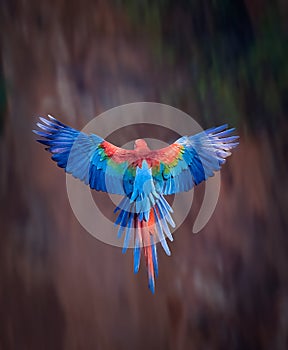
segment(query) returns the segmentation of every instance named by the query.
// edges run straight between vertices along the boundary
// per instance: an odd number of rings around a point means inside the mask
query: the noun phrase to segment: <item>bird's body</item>
[[[125,234],[123,252],[126,251],[132,239],[134,246],[134,272],[139,270],[141,251],[143,249],[148,272],[149,287],[154,293],[155,285],[154,278],[158,276],[158,266],[156,244],[159,239],[166,253],[170,256],[170,251],[166,240],[167,236],[172,242],[173,238],[169,226],[175,227],[171,214],[173,210],[163,196],[184,191],[188,191],[220,169],[226,158],[231,154],[230,150],[238,145],[237,136],[229,136],[234,129],[225,130],[227,125],[210,129],[189,137],[187,136],[182,137],[167,147],[157,150],[150,150],[144,139],[136,139],[133,150],[126,150],[116,146],[93,134],[88,135],[71,128],[50,116],[50,120],[40,118],[42,122],[36,124],[44,131],[33,131],[42,138],[39,142],[47,146],[47,150],[52,153],[52,159],[67,172],[80,179],[93,189],[110,193],[121,194],[123,198],[115,210],[118,214],[115,224],[119,226],[118,238]]]

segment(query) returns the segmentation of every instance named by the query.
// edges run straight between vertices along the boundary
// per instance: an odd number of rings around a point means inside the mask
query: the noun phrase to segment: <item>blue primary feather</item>
[[[230,154],[229,150],[236,147],[240,142],[237,142],[238,136],[231,136],[231,133],[236,129],[232,128],[226,130],[227,124],[206,130],[190,137],[184,136],[179,139],[174,143],[183,146],[182,157],[178,155],[178,160],[175,166],[168,165],[170,168],[170,172],[164,173],[164,165],[162,164],[158,173],[154,176],[154,180],[157,184],[156,187],[162,189],[163,194],[168,195],[191,190],[192,187],[201,183],[201,182],[214,175],[214,172],[218,171],[225,162],[225,158],[229,156]]]
[[[36,124],[43,131],[33,130],[34,133],[42,138],[37,141],[47,146],[47,150],[52,154],[52,159],[56,162],[59,167],[64,168],[66,172],[81,180],[86,184],[89,184],[91,188],[101,191],[123,195],[125,194],[123,186],[123,179],[121,171],[114,170],[112,167],[108,166],[108,158],[105,154],[100,144],[105,140],[94,134],[88,135],[82,132],[76,130],[60,122],[53,117],[49,116],[50,120],[40,117],[40,122]],[[122,164],[118,166],[123,170],[128,165]]]

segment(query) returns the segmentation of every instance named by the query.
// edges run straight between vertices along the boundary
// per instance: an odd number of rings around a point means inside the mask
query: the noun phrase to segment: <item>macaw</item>
[[[238,136],[232,136],[233,128],[228,129],[228,124],[206,130],[191,136],[183,136],[167,147],[156,150],[150,150],[144,139],[137,139],[134,144],[134,150],[127,150],[116,146],[97,135],[83,133],[64,124],[48,114],[48,119],[41,117],[37,125],[41,129],[32,131],[42,138],[37,141],[46,146],[46,150],[52,153],[52,159],[68,173],[79,179],[96,191],[101,191],[124,196],[114,212],[119,212],[115,224],[119,226],[118,239],[124,235],[123,253],[125,253],[133,236],[134,242],[134,273],[138,272],[140,264],[141,252],[144,251],[148,275],[148,287],[154,294],[155,288],[155,277],[158,277],[157,243],[158,239],[167,255],[171,254],[166,239],[173,240],[169,225],[174,228],[175,224],[171,215],[173,211],[164,196],[178,193],[184,191],[188,191],[218,171],[225,162],[226,158],[231,155],[230,150],[239,145]]]

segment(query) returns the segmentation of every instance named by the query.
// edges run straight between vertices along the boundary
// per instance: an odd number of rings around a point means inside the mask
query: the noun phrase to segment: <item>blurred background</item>
[[[287,119],[288,67],[287,63],[288,3],[284,0],[203,0],[141,0],[49,0],[2,0],[0,6],[0,163],[0,350],[157,349],[242,349],[288,349],[288,226],[287,205],[288,185],[287,168],[288,124]],[[189,216],[175,234],[175,241],[171,244],[172,256],[168,257],[159,249],[160,274],[154,296],[147,288],[146,272],[143,264],[138,275],[133,275],[131,251],[123,256],[119,248],[106,245],[89,235],[75,219],[67,198],[64,172],[56,166],[31,133],[38,115],[52,114],[73,127],[81,128],[96,115],[115,106],[136,101],[162,102],[180,109],[192,116],[205,128],[226,122],[236,127],[242,142],[223,169],[220,199],[213,216],[200,235],[191,235],[191,227],[197,214],[197,196],[201,203],[201,185]],[[131,133],[126,129],[112,139],[119,145],[131,140]]]

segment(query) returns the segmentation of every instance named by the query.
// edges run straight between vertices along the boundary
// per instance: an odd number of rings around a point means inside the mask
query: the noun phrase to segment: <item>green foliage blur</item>
[[[117,5],[125,9],[136,30],[145,33],[149,38],[155,56],[160,62],[165,60],[171,63],[171,69],[175,68],[180,65],[186,69],[191,78],[191,83],[185,91],[173,91],[173,104],[180,105],[196,93],[201,112],[207,125],[213,121],[220,121],[224,117],[232,123],[238,125],[243,122],[249,130],[256,131],[260,128],[267,128],[273,131],[285,117],[285,97],[288,90],[288,72],[287,57],[288,53],[287,32],[285,13],[285,3],[265,1],[260,2],[239,0],[230,1],[226,0],[204,2],[200,0],[182,1],[163,0],[151,1],[117,0]],[[161,102],[167,102],[169,92],[164,90]]]

